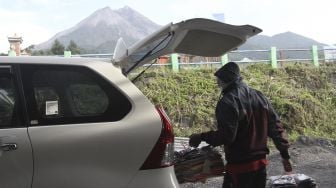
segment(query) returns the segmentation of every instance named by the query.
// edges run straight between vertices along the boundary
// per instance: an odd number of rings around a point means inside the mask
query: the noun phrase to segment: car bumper
[[[130,188],[147,188],[151,187],[170,188],[179,188],[179,185],[176,178],[173,165],[171,167],[149,170],[140,170],[127,187]]]

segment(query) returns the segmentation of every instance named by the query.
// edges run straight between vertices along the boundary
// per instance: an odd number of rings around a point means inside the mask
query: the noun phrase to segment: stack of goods
[[[273,188],[316,188],[317,186],[315,180],[312,178],[303,174],[293,174],[289,175],[286,175],[272,176],[268,178],[268,186],[266,187]]]
[[[179,183],[190,182],[205,182],[209,178],[219,176],[223,176],[225,169],[224,163],[222,158],[220,152],[214,148],[210,146],[206,146],[199,149],[191,149],[189,148],[175,153],[175,173],[179,182]]]

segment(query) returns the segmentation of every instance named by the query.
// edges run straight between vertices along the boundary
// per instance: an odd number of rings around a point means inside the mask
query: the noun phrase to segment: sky
[[[248,24],[256,26],[264,30],[261,34],[270,36],[289,31],[305,36],[326,44],[336,44],[336,25],[334,24],[336,0],[321,0],[317,1],[301,0],[196,0],[97,0],[6,0],[0,0],[0,52],[8,53],[9,47],[7,37],[16,34],[23,37],[22,47],[24,48],[30,45],[41,43],[49,39],[57,33],[70,28],[97,10],[109,6],[112,10],[128,6],[137,11],[151,20],[158,24],[163,25],[173,22],[177,22],[191,18],[200,17],[214,19],[213,14],[224,13],[225,22],[234,25],[241,25]]]

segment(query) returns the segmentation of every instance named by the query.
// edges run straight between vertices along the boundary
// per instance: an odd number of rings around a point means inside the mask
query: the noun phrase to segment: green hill
[[[311,65],[301,64],[290,65],[280,69],[272,69],[269,65],[261,64],[246,66],[248,67],[242,68],[242,74],[246,83],[254,88],[263,92],[271,101],[281,118],[285,127],[291,138],[295,138],[299,135],[305,135],[322,137],[336,139],[336,65],[330,64],[316,68]],[[207,69],[187,70],[176,73],[166,69],[158,69],[144,74],[136,84],[143,92],[147,96],[151,99],[154,104],[158,104],[163,106],[174,124],[174,131],[177,136],[189,136],[191,133],[209,130],[215,128],[214,109],[220,93],[216,85],[214,76],[213,75],[214,69]]]

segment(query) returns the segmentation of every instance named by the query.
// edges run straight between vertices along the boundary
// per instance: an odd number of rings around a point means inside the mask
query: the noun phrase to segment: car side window
[[[21,70],[25,92],[33,92],[28,98],[28,103],[31,119],[31,124],[45,125],[62,124],[87,123],[92,122],[106,122],[117,121],[123,118],[131,109],[131,104],[125,96],[111,84],[91,70],[85,67],[77,66],[72,66],[52,65],[48,66],[38,65],[22,65]]]
[[[37,86],[35,87],[34,88],[34,96],[36,104],[37,110],[38,111],[40,116],[42,117],[55,116],[53,117],[60,115],[61,112],[58,109],[58,105],[57,107],[57,111],[51,112],[51,110],[53,102],[59,104],[57,103],[61,100],[56,92],[55,88],[51,87],[41,86],[42,87]]]
[[[2,70],[0,67],[0,128],[8,128],[15,127],[21,124],[20,117],[18,113],[18,107],[17,95],[15,87],[12,76],[9,72],[8,70]]]
[[[83,84],[74,84],[68,87],[67,91],[72,99],[74,110],[80,115],[94,115],[104,113],[106,110],[108,106],[109,102],[108,97],[104,91],[103,92],[102,88],[97,85],[89,84],[81,83]]]

